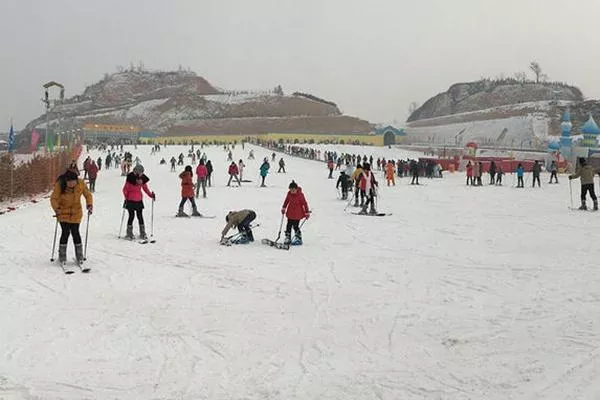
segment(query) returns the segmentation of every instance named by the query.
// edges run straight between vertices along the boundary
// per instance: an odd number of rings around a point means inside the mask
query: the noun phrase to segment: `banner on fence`
[[[30,152],[35,152],[37,148],[37,146],[40,136],[38,132],[34,129],[33,129],[31,133],[31,139]]]

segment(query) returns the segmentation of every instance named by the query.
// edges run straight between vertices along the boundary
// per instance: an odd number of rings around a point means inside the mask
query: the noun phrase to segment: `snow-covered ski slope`
[[[49,262],[54,225],[49,204],[34,205],[0,216],[0,399],[386,399],[600,399],[600,251],[595,238],[600,214],[569,211],[569,184],[563,176],[560,185],[544,185],[542,189],[502,187],[466,188],[463,174],[423,181],[427,186],[409,186],[405,178],[395,187],[382,187],[378,210],[394,215],[377,218],[351,215],[339,199],[323,163],[286,157],[288,174],[277,174],[274,164],[265,189],[257,187],[259,163],[270,151],[255,147],[256,161],[249,161],[239,145],[233,153],[247,163],[245,178],[255,181],[240,188],[225,188],[227,161],[223,148],[205,148],[216,169],[215,185],[199,203],[201,212],[218,216],[214,219],[174,219],[180,195],[179,178],[157,162],[185,150],[171,146],[152,158],[148,146],[137,149],[157,196],[154,224],[157,243],[144,245],[117,239],[121,214],[123,179],[117,170],[100,171],[89,237],[89,274],[64,275],[58,266]],[[304,246],[284,251],[259,244],[261,237],[275,238],[279,225],[281,204],[292,177],[303,187],[314,215],[304,227]],[[256,244],[225,247],[218,244],[226,210],[251,208],[257,211]],[[355,149],[378,157],[377,148]],[[144,213],[150,226],[150,201]]]

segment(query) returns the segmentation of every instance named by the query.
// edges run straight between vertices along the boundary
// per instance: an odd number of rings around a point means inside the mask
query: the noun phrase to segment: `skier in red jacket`
[[[285,244],[302,245],[302,235],[299,226],[300,220],[309,218],[310,214],[309,207],[301,188],[300,189],[294,180],[289,185],[289,191],[282,206],[281,213],[286,215],[287,219],[288,219],[285,232]],[[293,227],[295,234],[294,242],[291,239],[291,231]]]

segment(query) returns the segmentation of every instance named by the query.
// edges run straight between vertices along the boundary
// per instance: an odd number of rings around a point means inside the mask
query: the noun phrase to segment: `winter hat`
[[[364,163],[363,168],[363,169],[368,170],[370,170],[370,164],[368,163]]]
[[[136,174],[140,175],[144,173],[144,168],[140,163],[133,168],[133,172]]]
[[[188,166],[185,167],[185,171],[190,172],[192,172],[192,167],[188,165]]]
[[[67,170],[63,176],[65,181],[71,181],[78,180],[78,177],[76,173],[70,170]]]
[[[290,183],[288,188],[291,189],[297,189],[298,187],[297,183],[294,181],[293,181]]]
[[[360,163],[357,163],[356,167],[357,169],[360,168],[362,169],[362,167]]]

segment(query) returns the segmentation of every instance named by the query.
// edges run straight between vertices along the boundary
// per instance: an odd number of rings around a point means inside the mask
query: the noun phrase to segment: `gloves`
[[[54,209],[54,217],[58,217],[60,214],[60,209],[56,208],[58,209]]]
[[[89,205],[87,206],[88,214],[89,215],[91,215],[93,211],[93,205]]]
[[[281,212],[282,215],[285,214],[286,209],[284,207],[283,209],[282,207]]]
[[[127,208],[127,204],[128,204],[127,200],[124,200],[123,205],[123,209],[126,209]]]
[[[156,200],[156,196],[154,192],[151,193],[151,198],[154,200]]]
[[[573,178],[570,174],[569,179],[570,180],[574,179]]]
[[[310,212],[306,212],[305,215],[305,219],[307,219],[308,220],[310,216]]]

